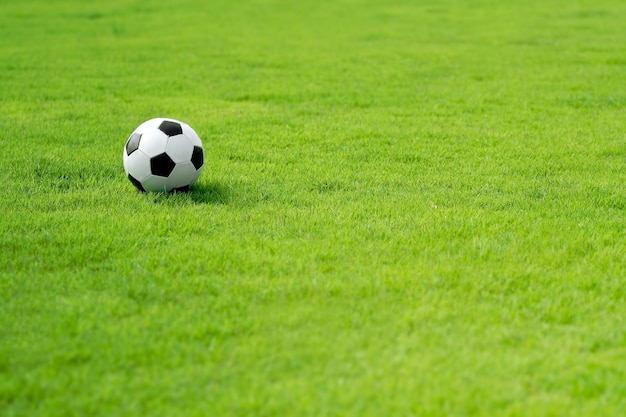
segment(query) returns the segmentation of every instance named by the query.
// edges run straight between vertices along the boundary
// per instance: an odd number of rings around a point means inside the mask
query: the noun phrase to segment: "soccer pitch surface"
[[[544,1],[431,0],[243,1],[33,1],[1,2],[0,24],[0,416],[550,416],[616,416],[626,410],[626,3],[621,0]],[[189,123],[204,140],[205,170],[192,191],[168,195],[139,193],[124,175],[121,150],[136,125],[154,117],[172,117]]]

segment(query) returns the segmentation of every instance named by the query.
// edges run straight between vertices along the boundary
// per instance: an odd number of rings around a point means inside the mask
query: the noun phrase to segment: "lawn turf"
[[[4,416],[136,415],[357,416],[614,416],[626,409],[626,235],[624,226],[626,198],[626,4],[618,0],[576,1],[399,0],[146,2],[119,0],[90,4],[74,0],[24,1],[0,5],[0,206],[0,414]],[[204,140],[206,168],[189,194],[140,194],[124,176],[121,153],[127,136],[145,119],[174,116],[192,125]]]

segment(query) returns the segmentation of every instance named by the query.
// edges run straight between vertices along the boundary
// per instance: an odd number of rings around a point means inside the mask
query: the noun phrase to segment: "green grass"
[[[539,1],[435,0],[241,1],[181,2],[116,0],[92,4],[75,0],[4,2],[0,3],[0,414],[4,416],[229,416],[618,416],[626,409],[626,89],[626,4],[621,0]],[[121,153],[127,136],[144,120],[163,116],[184,120],[197,130],[205,144],[205,169],[196,187],[184,195],[139,194],[124,176]]]

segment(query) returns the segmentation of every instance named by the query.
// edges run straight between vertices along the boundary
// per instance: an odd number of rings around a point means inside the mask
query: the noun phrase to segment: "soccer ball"
[[[131,182],[141,191],[160,192],[182,191],[187,190],[197,180],[201,173],[204,165],[204,152],[202,142],[196,132],[186,123],[167,118],[156,118],[147,121],[138,126],[128,139],[124,147],[123,162],[126,174]]]

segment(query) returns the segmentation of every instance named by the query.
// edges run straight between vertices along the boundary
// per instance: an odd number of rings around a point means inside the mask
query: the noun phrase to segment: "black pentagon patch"
[[[128,173],[128,177],[132,184],[141,191],[144,192],[145,192],[145,190],[141,183],[139,181],[129,174]]]
[[[126,146],[125,145],[127,155],[131,155],[132,153],[138,149],[140,141],[142,135],[139,133],[133,133],[129,138],[127,141]]]
[[[162,122],[158,128],[160,130],[169,136],[173,136],[177,135],[182,134],[182,127],[179,123],[167,120]]]
[[[191,161],[196,169],[200,169],[203,165],[204,161],[203,154],[203,150],[201,147],[195,146],[192,154]]]
[[[150,161],[152,174],[163,177],[168,177],[171,173],[176,165],[174,161],[165,152],[154,157]]]

